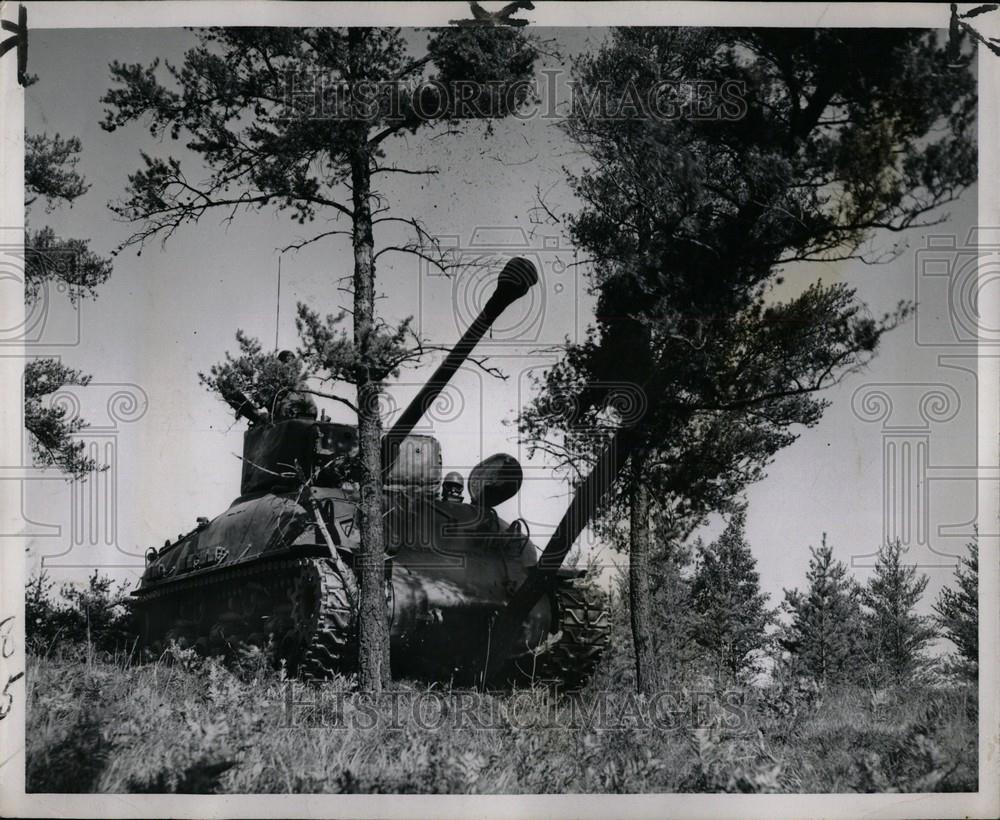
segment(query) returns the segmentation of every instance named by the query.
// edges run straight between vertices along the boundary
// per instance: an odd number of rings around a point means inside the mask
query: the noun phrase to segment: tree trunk
[[[659,676],[651,635],[652,620],[649,575],[650,519],[650,496],[644,473],[645,455],[642,451],[635,451],[631,458],[629,586],[631,623],[635,655],[637,691],[641,694],[652,694],[658,686]]]
[[[357,375],[358,434],[360,470],[360,550],[359,669],[361,691],[378,694],[389,680],[387,615],[384,588],[384,570],[385,560],[383,516],[383,490],[381,476],[381,444],[382,428],[378,401],[383,386],[369,365],[374,329],[375,275],[370,190],[371,171],[365,132],[351,155],[353,209],[354,287],[354,335],[361,363]]]

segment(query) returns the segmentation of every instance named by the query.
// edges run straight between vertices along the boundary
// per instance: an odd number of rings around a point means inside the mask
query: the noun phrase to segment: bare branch
[[[290,244],[279,249],[283,253],[292,250],[298,250],[324,238],[336,235],[353,236],[352,231],[346,230],[332,230],[323,232],[309,239],[299,242]]]
[[[545,223],[554,225],[561,224],[561,220],[551,209],[545,201],[545,197],[555,188],[557,183],[552,183],[543,196],[540,186],[537,182],[535,188],[535,198],[537,205],[533,207],[529,210],[529,216],[534,222],[533,215],[540,211],[544,218],[539,224]]]
[[[408,253],[424,260],[442,272],[446,274],[453,270],[464,267],[463,263],[449,263],[445,261],[448,257],[448,253],[442,253],[435,257],[422,250],[425,246],[421,243],[412,243],[410,244],[385,246],[375,253],[373,261],[378,259],[383,254],[390,252]]]
[[[383,173],[395,173],[407,175],[436,175],[441,172],[437,166],[425,169],[409,169],[396,166],[380,166],[372,171],[372,175]]]
[[[510,377],[497,367],[486,364],[488,357],[484,357],[478,358],[471,355],[465,360],[481,369],[484,373],[504,381],[508,380]],[[417,345],[413,350],[413,358],[421,357],[431,352],[450,352],[451,348],[445,346],[430,344],[418,339]]]
[[[302,387],[296,388],[296,392],[305,393],[333,400],[338,402],[346,406],[356,413],[358,412],[357,406],[349,400],[340,396],[333,394]]]

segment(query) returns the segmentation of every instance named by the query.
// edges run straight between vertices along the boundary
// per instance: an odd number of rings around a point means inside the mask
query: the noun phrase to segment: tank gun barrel
[[[489,656],[483,680],[488,684],[501,669],[507,656],[506,648],[513,645],[524,619],[544,594],[576,539],[600,510],[613,483],[638,445],[640,438],[634,426],[619,430],[612,438],[587,478],[579,485],[569,505],[539,558],[535,569],[516,590],[497,620],[492,633],[492,642],[496,648]]]
[[[468,329],[385,435],[382,442],[382,464],[383,476],[388,474],[398,457],[400,444],[411,432],[462,364],[468,359],[476,345],[499,317],[512,303],[523,297],[538,280],[537,270],[530,261],[521,257],[516,257],[507,262],[497,281],[496,289]]]

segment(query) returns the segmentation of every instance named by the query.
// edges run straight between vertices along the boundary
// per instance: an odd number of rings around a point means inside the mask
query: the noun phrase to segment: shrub
[[[741,687],[723,693],[690,691],[667,726],[649,727],[630,719],[634,706],[650,703],[622,689],[606,691],[606,718],[592,719],[597,691],[557,697],[547,689],[483,694],[398,681],[378,704],[357,693],[348,678],[291,687],[278,673],[255,670],[252,657],[242,675],[213,658],[175,647],[152,663],[28,655],[27,789],[34,792],[316,793],[321,792],[439,793],[740,792],[959,791],[977,790],[976,687],[941,689],[926,687],[892,691],[878,709],[867,690],[853,685],[835,688]],[[423,712],[410,707],[420,703],[433,708]],[[286,707],[294,699],[294,720]],[[416,718],[431,718],[432,729]]]
[[[95,571],[84,587],[64,583],[57,594],[53,592],[55,584],[44,571],[28,581],[25,598],[26,640],[30,650],[42,654],[55,650],[86,647],[105,653],[130,652],[135,643],[137,634],[134,623],[133,609],[125,581],[115,585],[114,580]]]
[[[789,623],[779,630],[778,645],[788,655],[778,659],[784,673],[790,676],[800,675],[820,686],[858,681],[857,658],[861,651],[862,617],[859,585],[848,574],[846,565],[833,559],[833,551],[824,534],[820,548],[810,547],[811,557],[807,574],[808,586],[803,593],[797,589],[785,590],[784,610],[791,616]]]
[[[769,596],[761,590],[756,561],[745,538],[745,511],[740,510],[732,516],[726,529],[718,539],[708,546],[699,545],[697,565],[692,581],[692,606],[699,619],[695,637],[714,667],[713,672],[720,682],[746,682],[762,671],[762,655],[771,642],[766,629],[774,622],[775,612],[767,606]]]
[[[862,592],[862,601],[865,608],[866,636],[865,642],[875,681],[881,685],[903,685],[928,672],[933,665],[925,650],[938,635],[932,618],[916,614],[916,609],[929,582],[926,574],[918,574],[917,567],[903,562],[903,548],[900,540],[882,545],[879,550],[875,571]]]
[[[945,635],[955,646],[957,651],[946,660],[944,669],[960,678],[971,681],[977,680],[979,648],[978,643],[978,535],[967,545],[968,554],[962,557],[955,573],[956,589],[946,587],[942,589],[934,606],[935,622]]]

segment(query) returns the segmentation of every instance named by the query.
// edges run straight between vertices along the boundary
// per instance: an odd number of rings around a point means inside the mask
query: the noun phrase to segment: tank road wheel
[[[354,660],[354,644],[356,620],[344,580],[331,559],[315,559],[304,563],[298,569],[290,594],[290,614],[291,630],[286,634],[285,654],[291,671],[306,679],[327,678],[338,672],[348,671]]]
[[[577,581],[572,584],[559,585],[553,592],[558,617],[553,621],[563,636],[549,650],[538,657],[534,669],[534,680],[556,682],[564,691],[576,691],[586,684],[610,641],[610,614],[608,597],[602,590],[591,583]],[[525,669],[525,661],[517,663],[521,674],[530,678],[531,668]]]
[[[272,647],[275,666],[284,661],[289,673],[316,679],[349,669],[354,660],[356,620],[344,582],[333,559],[303,558],[262,563],[250,568],[234,568],[183,583],[162,592],[156,591],[137,604],[144,621],[144,644],[159,654],[173,640],[204,655],[216,654],[231,655],[248,646]]]

